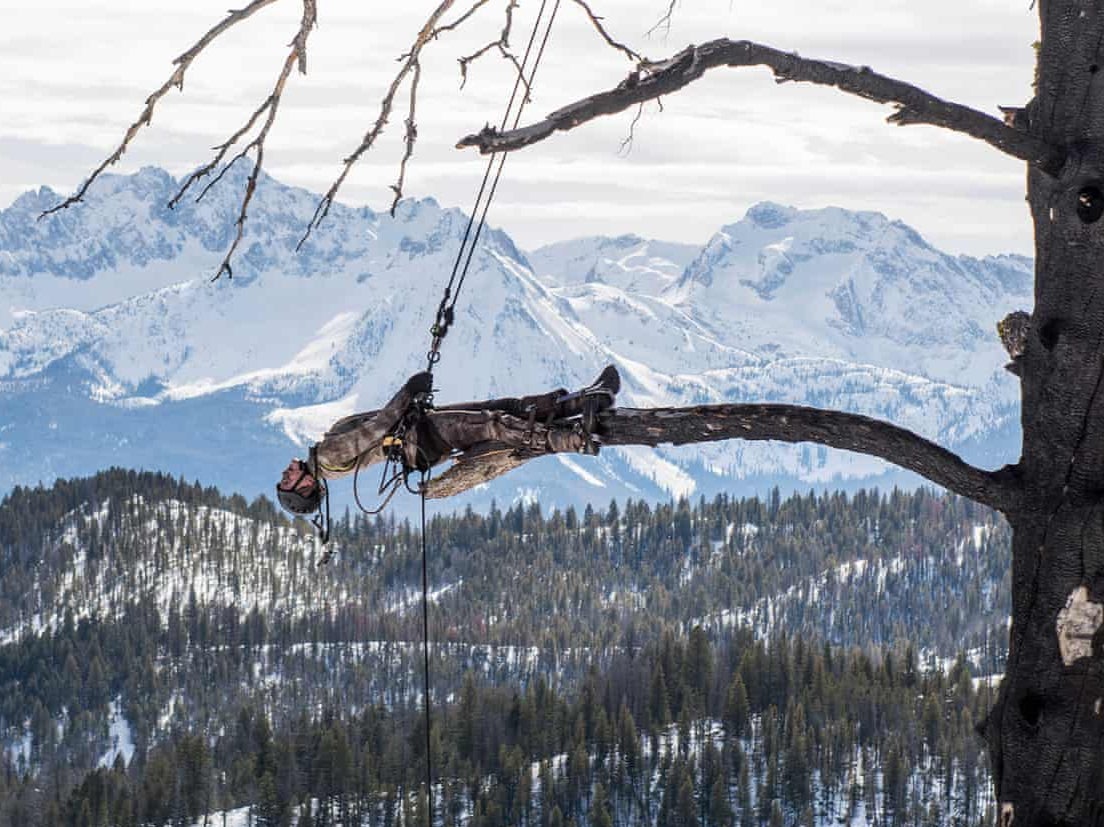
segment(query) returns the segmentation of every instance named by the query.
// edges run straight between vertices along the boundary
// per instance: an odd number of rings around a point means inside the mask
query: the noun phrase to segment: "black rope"
[[[401,486],[420,495],[421,511],[423,641],[425,739],[425,765],[429,825],[433,824],[434,798],[432,778],[432,745],[431,686],[429,658],[428,563],[426,531],[426,489],[429,478],[428,461],[421,473],[421,482],[417,491],[410,488],[409,475],[412,470],[398,451],[390,451],[386,458],[378,493],[386,496],[378,507],[370,510],[361,503],[358,491],[358,480],[364,456],[359,456],[354,470],[353,491],[357,506],[366,514],[378,514],[384,509]],[[440,358],[440,346],[454,319],[454,309],[470,267],[475,248],[484,225],[489,207],[498,186],[505,160],[505,153],[491,153],[463,238],[431,330],[432,343],[427,355],[427,371],[431,372]],[[507,127],[549,0],[542,0],[503,119],[501,129]],[[515,113],[512,128],[517,128],[548,40],[561,0],[556,0],[526,84],[526,91]],[[432,396],[418,400],[418,416],[424,416],[432,404]],[[414,423],[405,421],[396,436],[401,440]],[[492,182],[490,175],[497,159],[498,165]],[[399,469],[389,476],[390,470],[396,463]],[[488,182],[491,181],[490,191],[484,200]]]
[[[431,347],[427,354],[427,371],[431,371],[440,358],[440,347],[455,317],[455,306],[470,267],[474,252],[484,225],[488,209],[495,194],[507,153],[492,153],[490,157],[451,273],[436,314],[435,321],[430,330],[432,338]],[[548,0],[542,1],[499,131],[506,130],[519,88],[522,84],[526,67],[544,15]],[[560,0],[556,0],[535,60],[525,83],[526,91],[514,116],[512,128],[517,128],[531,89],[536,72],[548,41]],[[483,197],[496,159],[499,165],[485,202]],[[476,215],[482,209],[473,238],[472,229]]]
[[[480,218],[472,244],[468,249],[468,253],[456,291],[457,297],[469,269],[479,237],[483,228],[490,204],[495,195],[504,164],[508,153],[498,153],[499,164]],[[554,20],[561,0],[556,0],[543,38],[531,71],[527,87],[532,89],[532,83],[549,38]],[[519,106],[511,129],[517,129],[527,98]],[[492,155],[491,164],[496,156]]]
[[[434,810],[433,797],[432,773],[431,718],[430,697],[431,687],[430,678],[429,645],[428,591],[426,524],[426,485],[429,475],[426,470],[422,475],[420,489],[421,511],[422,577],[423,641],[425,730],[426,734],[426,778],[428,809],[428,824],[432,827]]]

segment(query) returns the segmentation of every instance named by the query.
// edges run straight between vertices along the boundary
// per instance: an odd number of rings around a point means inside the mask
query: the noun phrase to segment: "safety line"
[[[431,719],[430,696],[431,687],[430,678],[429,649],[428,588],[426,525],[426,477],[424,473],[421,488],[421,508],[422,582],[423,638],[424,682],[424,698],[426,745],[426,778],[428,809],[428,824],[432,827],[433,822],[434,802],[432,776]]]
[[[435,321],[431,329],[432,340],[431,347],[427,354],[427,371],[431,371],[440,358],[439,348],[453,320],[453,312],[468,271],[476,245],[500,176],[505,159],[505,153],[491,153],[454,265],[437,311]],[[544,15],[548,0],[542,0],[508,104],[503,116],[500,132],[506,129],[518,92],[524,80],[526,67]],[[522,111],[528,101],[533,82],[559,6],[559,0],[556,1],[537,55],[525,85],[525,92],[514,118],[513,129],[519,124]],[[499,164],[491,190],[485,202],[483,198],[496,159]],[[482,207],[482,212],[474,237],[467,246],[475,219]],[[465,248],[468,256],[465,262]],[[464,264],[461,271],[460,266],[463,260]]]
[[[499,165],[477,227],[474,239],[468,250],[467,258],[458,283],[456,287],[456,298],[458,296],[468,272],[480,234],[483,228],[490,204],[494,197],[506,158],[507,153],[502,152],[498,154]],[[560,4],[560,0],[556,0],[544,36],[531,72],[527,87],[531,89],[534,78],[549,38],[554,20]],[[522,112],[528,97],[520,105],[511,128],[516,129],[520,122]],[[496,156],[492,155],[491,164]],[[456,303],[455,297],[452,304]]]

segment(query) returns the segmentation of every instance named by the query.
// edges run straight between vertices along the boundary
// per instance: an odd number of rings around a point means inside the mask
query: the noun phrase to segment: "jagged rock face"
[[[145,169],[132,176],[108,178],[85,204],[40,222],[37,214],[58,199],[46,189],[24,195],[0,215],[0,454],[0,489],[119,464],[165,469],[252,493],[268,489],[279,467],[337,416],[380,404],[405,377],[423,366],[431,322],[468,219],[429,200],[402,202],[394,216],[338,206],[298,255],[294,249],[314,208],[317,196],[262,177],[233,279],[211,283],[236,217],[245,170],[234,170],[201,202],[165,208],[178,183],[161,170]],[[837,208],[807,211],[761,203],[699,248],[632,237],[580,239],[522,254],[501,231],[486,231],[467,281],[437,376],[441,401],[526,392],[587,382],[607,362],[617,363],[624,378],[623,407],[756,400],[812,404],[887,418],[993,465],[1014,460],[1018,452],[1017,385],[1007,373],[994,323],[1012,309],[1030,308],[1030,261],[1009,255],[981,260],[943,255],[907,227],[875,213],[853,213]],[[733,442],[697,448],[608,451],[600,457],[544,459],[475,495],[476,501],[534,496],[551,504],[631,496],[662,497],[762,485],[868,482],[886,471],[881,462],[811,447]]]

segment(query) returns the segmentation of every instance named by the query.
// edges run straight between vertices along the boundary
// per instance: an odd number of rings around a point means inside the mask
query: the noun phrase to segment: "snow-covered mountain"
[[[428,200],[401,202],[395,216],[337,205],[298,255],[295,250],[318,196],[262,177],[232,279],[211,280],[234,230],[245,170],[232,170],[202,202],[166,207],[179,182],[150,167],[130,176],[108,176],[81,205],[40,221],[38,214],[60,198],[47,189],[24,194],[0,218],[0,489],[120,465],[160,469],[251,494],[269,490],[281,467],[338,416],[379,405],[405,377],[424,366],[430,325],[466,225],[466,215]],[[529,392],[587,382],[609,361],[618,365],[625,381],[619,404],[637,406],[760,400],[812,404],[889,418],[991,467],[1015,460],[1018,450],[1018,387],[1007,372],[993,325],[1008,311],[1031,306],[1031,265],[1022,257],[957,258],[937,251],[909,227],[878,214],[831,208],[811,212],[761,203],[699,248],[632,237],[576,239],[524,254],[502,230],[484,232],[437,373],[439,402]],[[699,447],[609,450],[598,457],[555,457],[532,463],[469,498],[476,503],[536,496],[545,504],[736,491],[765,486],[856,485],[885,477],[883,462],[811,446],[731,442]]]

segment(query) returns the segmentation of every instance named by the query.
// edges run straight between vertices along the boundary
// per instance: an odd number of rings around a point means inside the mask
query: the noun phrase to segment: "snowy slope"
[[[245,170],[232,170],[204,201],[166,209],[177,183],[162,170],[147,168],[132,176],[111,176],[81,205],[40,222],[36,216],[59,198],[47,189],[25,194],[0,215],[0,489],[119,464],[167,470],[252,494],[269,488],[277,470],[339,415],[380,405],[406,376],[423,366],[430,324],[466,224],[466,216],[428,200],[401,202],[395,217],[339,205],[298,255],[294,248],[316,204],[316,196],[262,177],[233,279],[210,280],[230,239]],[[1030,308],[1030,261],[1010,256],[980,260],[943,255],[908,227],[879,215],[832,208],[809,212],[763,203],[717,233],[703,249],[636,238],[586,239],[548,246],[527,256],[501,231],[487,231],[476,254],[437,376],[440,401],[529,392],[587,382],[609,361],[619,365],[624,379],[622,406],[760,400],[815,404],[887,418],[995,466],[1017,455],[1017,384],[1005,371],[993,324],[1012,308]],[[867,482],[887,472],[881,462],[807,446],[733,443],[696,448],[608,451],[598,458],[543,459],[476,494],[478,502],[534,497],[553,504],[629,496],[662,497],[752,486]]]

